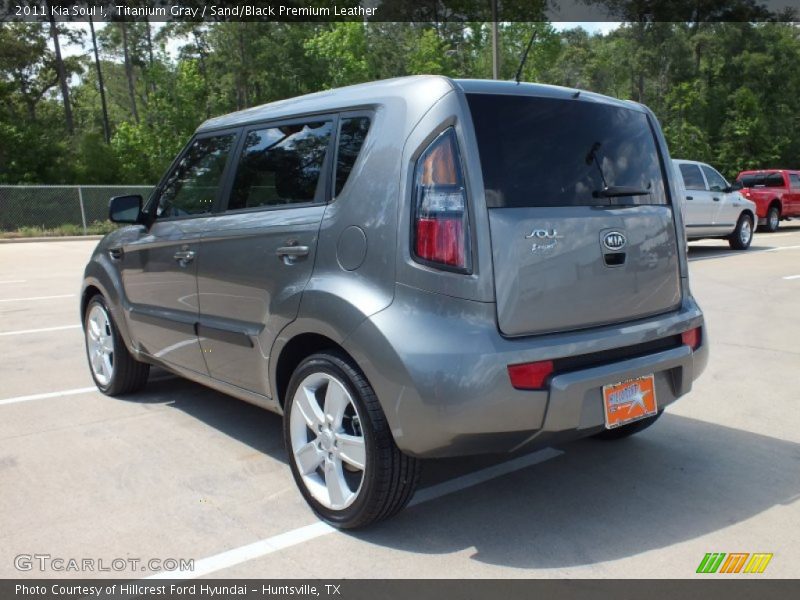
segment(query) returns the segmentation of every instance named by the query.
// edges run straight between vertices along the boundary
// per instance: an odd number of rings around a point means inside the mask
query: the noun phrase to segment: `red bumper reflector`
[[[682,344],[690,346],[694,351],[698,348],[701,342],[701,329],[702,328],[698,327],[687,331],[685,331],[681,334]]]
[[[553,373],[554,367],[553,361],[544,361],[514,365],[510,365],[507,367],[512,386],[517,389],[545,389],[547,378]]]

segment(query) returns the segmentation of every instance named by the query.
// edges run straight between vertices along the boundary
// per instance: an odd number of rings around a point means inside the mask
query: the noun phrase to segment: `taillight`
[[[420,261],[466,271],[469,267],[470,259],[469,232],[466,194],[454,129],[449,128],[435,139],[418,159],[415,171],[415,196],[413,222],[413,252]]]
[[[513,365],[509,365],[507,368],[512,385],[515,389],[525,389],[532,390],[545,388],[547,379],[552,373],[554,369],[553,361],[543,361]]]
[[[702,328],[698,327],[687,331],[684,331],[681,335],[682,344],[690,346],[692,350],[696,350],[701,343],[701,329]]]

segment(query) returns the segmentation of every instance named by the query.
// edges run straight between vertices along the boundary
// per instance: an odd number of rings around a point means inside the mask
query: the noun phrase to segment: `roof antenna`
[[[536,29],[534,29],[528,44],[522,58],[515,76],[515,82],[519,85],[522,71],[528,56],[530,50],[537,35]]]

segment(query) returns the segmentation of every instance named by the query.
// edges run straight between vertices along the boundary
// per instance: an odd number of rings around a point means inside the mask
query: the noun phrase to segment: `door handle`
[[[280,257],[290,257],[294,258],[298,257],[307,256],[309,253],[309,246],[290,245],[292,246],[286,246],[280,247],[276,250],[276,254]]]
[[[720,198],[718,197],[713,197],[713,201],[718,202],[720,201]]]
[[[693,200],[693,196],[686,196],[686,200]]]
[[[172,257],[178,262],[180,266],[184,267],[193,261],[196,255],[195,251],[189,250],[182,250],[176,252]]]

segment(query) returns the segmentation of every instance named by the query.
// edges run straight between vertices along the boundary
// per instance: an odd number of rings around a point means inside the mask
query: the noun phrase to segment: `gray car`
[[[688,392],[708,362],[703,314],[690,293],[683,228],[669,153],[655,116],[644,106],[583,91],[538,85],[419,76],[370,83],[286,100],[211,119],[201,125],[146,203],[137,195],[111,199],[110,219],[128,225],[103,238],[86,268],[81,305],[90,368],[99,390],[113,396],[141,389],[152,364],[283,415],[285,439],[291,469],[303,497],[321,518],[343,529],[363,526],[401,511],[416,489],[421,458],[523,450],[593,435],[608,439],[623,438],[652,424],[669,404]]]

